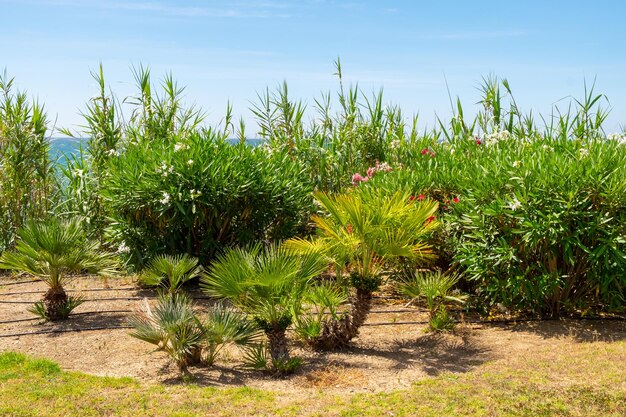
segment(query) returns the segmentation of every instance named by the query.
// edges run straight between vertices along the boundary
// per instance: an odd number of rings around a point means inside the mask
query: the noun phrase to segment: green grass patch
[[[297,391],[284,395],[247,387],[227,388],[204,387],[191,384],[170,385],[141,383],[129,378],[97,377],[75,372],[61,371],[58,365],[48,360],[31,358],[19,353],[7,352],[0,355],[0,416],[98,416],[105,415],[128,416],[152,416],[157,415],[180,416],[210,415],[215,416],[346,416],[439,416],[443,415],[468,416],[623,416],[626,411],[626,384],[615,380],[615,371],[611,366],[611,356],[600,355],[596,358],[599,365],[589,368],[589,375],[581,375],[578,367],[569,372],[565,366],[562,377],[572,382],[565,385],[556,375],[540,376],[544,372],[554,372],[552,368],[533,362],[525,372],[505,367],[478,370],[462,374],[443,374],[417,382],[410,389],[372,394],[355,394],[349,395],[310,390]],[[595,350],[585,346],[577,359],[592,358]],[[623,355],[626,343],[614,343],[611,352]],[[555,362],[566,361],[573,358],[565,357]],[[613,365],[622,366],[618,359]]]

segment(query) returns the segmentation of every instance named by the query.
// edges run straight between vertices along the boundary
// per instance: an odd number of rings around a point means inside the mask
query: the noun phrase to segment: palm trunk
[[[68,301],[68,297],[64,289],[60,286],[56,286],[49,289],[44,296],[43,301],[44,306],[46,314],[48,320],[52,321],[59,320],[67,318],[63,311]]]
[[[290,357],[286,335],[286,329],[274,329],[265,332],[268,339],[269,345],[269,350],[272,361],[276,363],[287,363],[291,359]]]
[[[357,288],[356,293],[352,298],[351,308],[350,312],[346,314],[339,319],[334,319],[324,322],[321,334],[311,343],[314,348],[321,350],[329,350],[348,346],[352,339],[359,334],[360,327],[364,324],[371,309],[372,299],[372,292],[367,289]]]

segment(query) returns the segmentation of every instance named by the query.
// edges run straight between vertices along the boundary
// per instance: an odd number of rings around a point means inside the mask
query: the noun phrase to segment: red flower
[[[482,143],[483,142],[479,139],[477,139],[476,142],[477,145],[481,145]]]
[[[409,198],[410,201],[414,201],[415,200],[415,196],[413,195],[412,194]]]
[[[349,223],[346,227],[347,232],[348,234],[352,234],[353,230],[353,226],[350,224]]]
[[[454,197],[453,200],[454,203],[459,203],[460,199],[458,197]]]
[[[435,220],[436,218],[435,216],[431,216],[427,219],[426,224],[428,224]]]
[[[424,155],[428,153],[429,152],[427,148],[423,148],[421,152],[422,155]]]
[[[421,194],[416,198],[420,201],[425,199],[425,196]]]

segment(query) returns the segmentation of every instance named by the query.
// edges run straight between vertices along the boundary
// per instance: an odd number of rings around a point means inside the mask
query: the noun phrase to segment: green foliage
[[[50,219],[44,222],[28,222],[23,228],[18,231],[19,239],[13,252],[5,252],[0,258],[0,268],[21,271],[37,277],[43,281],[51,288],[62,287],[69,274],[84,273],[107,275],[112,275],[116,273],[116,257],[112,254],[101,250],[98,243],[87,239],[79,220],[62,221],[57,219]]]
[[[323,253],[335,262],[340,271],[345,268],[351,275],[352,286],[370,291],[377,290],[382,278],[381,274],[391,262],[400,258],[418,262],[428,262],[435,258],[431,248],[422,241],[439,224],[433,216],[437,208],[437,204],[431,201],[415,202],[410,199],[410,194],[399,192],[390,195],[373,189],[365,189],[357,188],[351,192],[339,195],[331,195],[319,192],[315,193],[315,197],[326,214],[313,216],[313,221],[317,227],[318,236],[311,240],[295,238],[285,242],[285,248],[296,253]]]
[[[33,306],[26,310],[29,312],[47,321],[58,320],[62,320],[68,318],[72,311],[83,303],[85,301],[80,297],[69,296],[56,306],[55,312],[51,314],[44,301],[35,302]]]
[[[265,248],[258,243],[247,250],[238,248],[229,250],[218,257],[201,279],[201,287],[209,296],[228,299],[237,307],[254,317],[257,322],[269,329],[277,326],[285,330],[291,323],[291,313],[299,309],[304,295],[308,290],[310,281],[326,269],[325,261],[316,255],[302,256],[290,255],[275,246]]]
[[[308,338],[310,344],[317,348],[332,349],[346,345],[357,335],[371,308],[372,293],[378,289],[388,268],[394,268],[400,260],[417,264],[431,261],[436,257],[425,239],[438,223],[434,216],[438,204],[431,201],[414,202],[408,193],[398,192],[390,194],[380,190],[359,187],[348,193],[334,195],[318,192],[314,194],[324,211],[323,215],[312,216],[319,234],[313,239],[292,238],[283,245],[290,253],[309,254],[322,254],[335,263],[338,277],[345,271],[350,275],[349,284],[356,290],[351,300],[351,311],[339,317],[333,316],[303,321],[299,327],[299,334]]]
[[[453,302],[461,304],[465,303],[467,297],[459,294],[455,295],[452,289],[458,282],[460,278],[456,275],[447,275],[439,271],[427,273],[417,272],[410,277],[398,283],[398,290],[403,294],[413,299],[424,298],[428,308],[430,317],[429,324],[431,331],[447,330],[452,328],[454,323],[449,317],[446,307],[446,303]]]
[[[37,222],[31,221],[18,231],[19,239],[16,244],[14,252],[5,252],[0,257],[0,269],[5,269],[22,271],[37,277],[47,284],[49,288],[42,302],[37,304],[29,311],[49,320],[66,319],[71,311],[81,303],[80,299],[67,296],[63,287],[68,275],[82,272],[107,276],[116,274],[117,260],[114,254],[101,250],[100,245],[96,242],[89,240],[86,236],[79,220],[63,221],[56,219],[50,219],[45,222]]]
[[[339,84],[336,101],[329,92],[314,100],[314,110],[317,116],[308,127],[304,122],[306,107],[301,101],[293,101],[289,96],[286,84],[281,84],[273,94],[268,91],[261,95],[251,109],[257,120],[260,131],[260,136],[266,140],[265,147],[271,152],[287,152],[302,163],[316,189],[329,192],[341,192],[350,184],[352,175],[375,165],[377,161],[391,161],[393,149],[408,141],[413,141],[417,136],[417,117],[413,117],[409,129],[400,108],[393,106],[384,106],[382,90],[369,96],[363,93],[358,86],[344,86],[341,63],[339,59],[335,62]],[[335,113],[333,104],[338,104],[338,109]]]
[[[205,334],[205,343],[203,351],[203,361],[209,365],[213,364],[221,349],[228,344],[234,344],[243,348],[253,345],[258,338],[259,332],[253,322],[249,320],[238,311],[232,308],[217,304],[210,309],[204,318],[203,323]]]
[[[183,137],[192,132],[196,131],[204,116],[198,109],[184,107],[181,99],[184,89],[179,87],[170,75],[166,76],[161,85],[162,92],[155,91],[151,81],[149,69],[141,67],[133,69],[138,91],[138,96],[124,98],[121,102],[131,106],[129,121],[123,119],[120,101],[112,91],[107,94],[103,68],[101,64],[98,72],[93,72],[92,76],[98,85],[99,94],[91,99],[82,115],[85,122],[80,135],[88,138],[86,152],[71,156],[62,170],[62,187],[63,201],[58,210],[68,215],[82,215],[92,234],[102,238],[108,223],[109,210],[102,196],[102,182],[108,177],[109,161],[123,152],[128,143],[159,141],[163,138],[178,136]],[[78,136],[68,129],[62,129],[62,133],[72,136]]]
[[[158,286],[166,288],[169,293],[172,294],[181,290],[183,285],[190,280],[200,275],[202,269],[198,264],[198,260],[187,255],[179,255],[175,256],[165,255],[159,255],[150,261],[145,269],[140,276],[139,280],[143,284],[149,286]]]
[[[271,359],[267,347],[267,343],[256,343],[251,345],[244,348],[243,351],[244,352],[243,357],[244,366],[251,369],[259,371],[271,369],[270,362],[271,364]]]
[[[182,293],[161,293],[153,309],[146,300],[141,311],[129,318],[129,323],[134,329],[129,335],[157,346],[158,350],[164,351],[176,364],[182,373],[186,373],[189,365],[202,363],[212,365],[222,348],[226,345],[232,343],[243,346],[251,345],[256,338],[258,331],[254,326],[237,312],[230,308],[219,305],[213,306],[205,316],[200,316],[194,312],[192,299]]]
[[[176,364],[181,372],[186,372],[188,366],[195,363],[199,363],[201,358],[201,351],[204,340],[204,329],[201,322],[193,311],[191,299],[181,293],[171,295],[165,294],[160,296],[156,305],[153,310],[146,301],[141,311],[129,319],[129,323],[134,329],[130,335],[146,342],[156,345],[158,349],[164,351]]]
[[[250,315],[267,336],[272,364],[285,365],[287,370],[291,362],[285,332],[294,320],[294,314],[300,312],[303,299],[309,288],[312,279],[326,270],[325,259],[314,254],[303,256],[290,255],[276,246],[264,247],[258,244],[247,249],[232,249],[219,256],[210,269],[201,279],[201,287],[210,296],[227,299],[244,312]],[[260,363],[261,348],[250,350],[251,356],[256,351],[259,357],[254,363]],[[282,367],[274,367],[275,371],[282,372]]]
[[[144,141],[129,144],[121,155],[112,159],[109,164],[109,174],[103,185],[103,190],[113,221],[109,229],[115,237],[131,248],[130,257],[133,263],[140,266],[149,258],[162,253],[186,253],[199,258],[205,264],[227,246],[250,244],[259,240],[273,240],[292,236],[304,228],[312,206],[311,189],[298,163],[285,154],[267,154],[261,149],[242,144],[234,146],[224,141],[220,134],[212,130],[183,137],[169,137],[157,142]]]
[[[346,288],[337,283],[327,282],[320,282],[311,286],[309,290],[305,293],[303,299],[304,303],[300,311],[294,314],[294,330],[299,337],[306,342],[310,343],[318,338],[322,331],[324,324],[329,317],[335,320],[339,319],[339,315],[337,308],[348,301],[348,292]]]
[[[606,113],[600,106],[602,97],[587,89],[584,99],[575,103],[572,109],[563,114],[557,108],[542,132],[537,128],[531,116],[523,116],[510,94],[509,84],[503,81],[507,94],[501,94],[492,78],[485,85],[484,110],[472,125],[464,123],[461,106],[449,127],[441,126],[446,140],[439,142],[426,138],[422,139],[421,150],[407,146],[400,149],[396,158],[405,168],[374,177],[360,187],[393,191],[401,190],[440,201],[439,215],[444,225],[430,242],[438,247],[445,268],[457,263],[465,273],[465,286],[478,296],[486,309],[498,303],[512,309],[530,311],[543,315],[559,315],[597,309],[623,308],[626,282],[625,229],[626,148],[623,134],[605,135],[601,129]],[[505,106],[504,96],[509,97],[509,107]]]
[[[47,121],[43,106],[29,102],[26,93],[13,91],[14,79],[9,79],[5,71],[0,77],[0,253],[14,246],[17,231],[26,221],[45,218],[51,206],[54,189],[54,178],[49,157],[49,143],[46,137]]]

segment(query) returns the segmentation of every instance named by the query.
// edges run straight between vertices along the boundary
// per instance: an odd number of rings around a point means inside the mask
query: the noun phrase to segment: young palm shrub
[[[198,264],[197,258],[191,257],[185,254],[173,256],[167,255],[160,255],[154,258],[140,276],[140,282],[145,285],[150,286],[161,287],[167,290],[171,295],[181,290],[183,285],[190,280],[200,275],[202,268]]]
[[[205,332],[203,325],[193,310],[191,298],[181,293],[173,294],[161,293],[154,309],[146,302],[141,311],[129,319],[129,323],[134,329],[130,335],[146,342],[156,345],[158,350],[164,351],[177,365],[181,373],[186,373],[189,365],[200,362],[202,346]]]
[[[272,370],[278,373],[290,373],[299,363],[299,359],[291,357],[285,332],[294,320],[294,313],[300,310],[304,294],[308,291],[312,279],[322,273],[327,267],[325,259],[315,254],[304,256],[291,255],[276,246],[264,247],[258,244],[248,250],[240,249],[231,249],[219,257],[212,265],[210,269],[201,279],[201,285],[206,293],[211,296],[230,300],[234,305],[253,318],[259,328],[263,330],[267,338],[267,350],[258,345],[259,357],[268,351],[271,361]],[[264,364],[263,357],[257,363]]]
[[[154,309],[146,302],[140,311],[129,318],[129,323],[134,329],[129,335],[157,346],[157,350],[164,351],[174,362],[182,374],[187,374],[189,365],[201,363],[208,365],[212,365],[221,349],[228,344],[232,343],[244,346],[251,344],[256,338],[258,331],[254,325],[234,309],[218,305],[211,308],[205,317],[200,317],[195,313],[191,298],[185,294],[161,292]]]
[[[202,361],[208,365],[212,365],[222,348],[229,344],[234,344],[245,348],[250,346],[257,341],[259,335],[259,331],[255,323],[249,320],[238,311],[231,307],[226,307],[219,304],[210,309],[203,322],[205,334],[205,341],[203,349]]]
[[[437,225],[434,215],[438,206],[436,202],[428,201],[414,202],[408,194],[397,192],[391,195],[386,195],[376,190],[360,188],[351,193],[333,196],[323,193],[316,193],[315,197],[328,215],[312,217],[318,228],[319,236],[312,240],[295,238],[284,243],[287,250],[293,253],[323,253],[335,260],[339,272],[348,272],[350,285],[354,288],[354,293],[351,297],[351,311],[339,317],[332,317],[324,322],[320,334],[309,342],[316,348],[331,349],[347,345],[357,335],[371,308],[372,293],[378,289],[388,266],[399,259],[416,263],[430,261],[435,257],[428,244],[423,241],[427,233]]]
[[[64,221],[50,219],[45,222],[28,222],[18,233],[19,238],[14,252],[5,252],[0,258],[0,268],[26,272],[39,278],[50,287],[44,296],[42,301],[37,303],[30,311],[52,321],[67,318],[73,309],[80,304],[80,299],[68,296],[64,289],[69,274],[83,272],[105,276],[115,274],[117,264],[115,255],[101,250],[99,243],[88,240],[78,220]]]
[[[467,297],[463,295],[454,295],[452,291],[453,287],[458,283],[459,279],[458,275],[447,275],[438,270],[437,272],[417,273],[412,277],[398,284],[398,288],[401,293],[411,298],[411,301],[421,298],[425,299],[429,312],[429,329],[434,332],[444,330],[448,330],[452,328],[454,324],[449,317],[445,302],[455,302],[460,304],[464,304]]]

